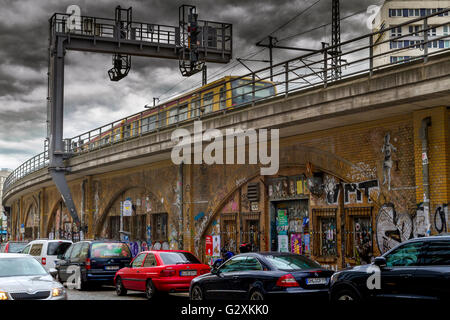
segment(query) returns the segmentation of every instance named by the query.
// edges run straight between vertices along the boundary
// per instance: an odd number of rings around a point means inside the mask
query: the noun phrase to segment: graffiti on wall
[[[376,238],[378,247],[381,253],[384,253],[402,242],[412,238],[413,234],[413,222],[410,215],[407,213],[400,213],[396,212],[394,204],[390,203],[382,204],[376,219]]]
[[[349,204],[354,202],[359,203],[363,203],[363,193],[368,199],[368,203],[372,202],[371,195],[375,191],[379,192],[379,187],[378,180],[374,179],[357,183],[347,183],[343,184],[344,194],[344,203]],[[333,177],[327,175],[325,178],[325,187],[326,197],[327,203],[331,205],[338,204],[339,190],[339,183],[337,183],[337,179]],[[351,195],[354,195],[352,200]]]
[[[447,232],[448,228],[447,224],[449,220],[448,204],[445,204],[438,206],[435,211],[434,218],[434,225],[437,232],[440,233]]]
[[[383,185],[388,185],[388,190],[391,190],[391,170],[393,163],[392,157],[392,153],[397,151],[397,150],[390,142],[390,134],[388,133],[387,132],[384,138],[384,143],[382,147],[381,151],[384,155],[383,166]]]

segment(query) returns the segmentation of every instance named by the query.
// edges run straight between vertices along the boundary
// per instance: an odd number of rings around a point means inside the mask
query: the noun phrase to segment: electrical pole
[[[330,53],[332,56],[332,79],[337,80],[341,78],[341,58],[340,53],[341,55],[340,38],[340,5],[339,0],[332,0],[332,38],[331,45],[333,49]]]

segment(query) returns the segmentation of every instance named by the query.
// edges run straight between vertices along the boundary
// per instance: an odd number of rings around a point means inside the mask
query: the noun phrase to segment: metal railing
[[[343,42],[338,45],[325,47],[316,51],[237,77],[230,77],[193,91],[152,108],[113,122],[66,140],[66,151],[72,156],[88,152],[156,132],[160,130],[172,128],[207,117],[220,115],[254,105],[258,102],[275,97],[286,97],[290,94],[310,89],[327,87],[337,81],[360,75],[372,75],[374,71],[400,64],[421,60],[425,62],[432,56],[450,51],[450,36],[446,34],[431,35],[431,30],[450,24],[450,17],[441,18],[444,22],[439,24],[429,25],[428,20],[450,10],[447,8],[428,16],[415,19]],[[27,161],[11,173],[4,183],[4,192],[8,191],[11,185],[27,175],[48,165],[48,154],[44,152]],[[391,31],[422,21],[422,30],[393,35]],[[405,55],[409,55],[395,62],[390,61],[392,55]],[[391,48],[393,41],[402,41],[401,48]],[[343,62],[341,66],[334,66],[331,61],[336,61],[336,56]],[[333,75],[338,67],[340,68],[340,76],[337,80]],[[421,35],[420,40],[409,40],[417,38],[417,34]]]
[[[61,13],[55,13],[50,19],[51,30],[50,35],[58,33],[81,36],[96,38],[103,38],[127,40],[169,46],[176,48],[180,47],[187,39],[181,39],[182,33],[179,27],[157,24],[153,24],[138,22],[125,23],[127,21],[121,21],[123,25],[117,25],[114,19],[94,17],[90,16],[80,16],[78,21],[76,19],[74,24],[68,23],[72,19],[69,14]],[[198,22],[200,33],[199,40],[200,42],[199,47],[209,50],[214,50],[226,53],[231,53],[232,49],[232,24],[200,20]]]

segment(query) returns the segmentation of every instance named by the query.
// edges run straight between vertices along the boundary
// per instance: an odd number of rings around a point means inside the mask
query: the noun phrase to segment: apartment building
[[[386,66],[393,63],[399,63],[423,56],[426,50],[431,53],[450,47],[450,16],[449,12],[438,13],[441,11],[450,8],[450,1],[423,0],[419,1],[397,0],[386,0],[382,6],[378,14],[372,22],[373,32],[394,27],[415,19],[437,13],[437,15],[426,19],[428,44],[424,44],[425,37],[424,30],[425,25],[423,20],[394,28],[374,38],[374,57],[374,67]]]

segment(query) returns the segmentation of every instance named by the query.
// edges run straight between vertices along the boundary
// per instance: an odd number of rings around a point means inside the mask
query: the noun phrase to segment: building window
[[[178,108],[174,107],[175,108],[172,108],[169,112],[168,124],[173,124],[177,122],[178,116]]]
[[[373,207],[355,207],[351,208],[345,208],[346,226],[346,256],[355,259],[358,264],[370,263],[371,258],[373,254],[373,239],[372,216]]]
[[[328,208],[326,209],[313,209],[312,211],[314,227],[313,235],[314,237],[314,256],[331,257],[337,257],[337,229],[336,216],[337,208]]]
[[[391,37],[403,36],[402,35],[402,27],[393,27],[391,30]]]
[[[168,217],[167,213],[160,213],[158,214],[152,214],[151,217],[151,238],[152,242],[164,242],[168,240],[167,233],[167,227],[168,229],[167,223]]]

